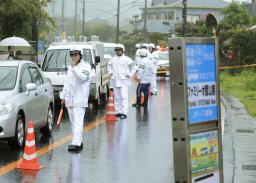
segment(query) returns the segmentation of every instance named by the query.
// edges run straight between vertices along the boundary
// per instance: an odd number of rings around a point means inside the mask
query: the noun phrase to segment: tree
[[[22,37],[28,40],[31,40],[32,24],[32,20],[37,20],[39,24],[39,28],[41,32],[42,31],[48,32],[51,27],[54,27],[54,23],[53,21],[44,10],[43,7],[51,0],[1,0],[0,5],[0,38],[8,37],[13,35]]]
[[[227,65],[238,65],[246,63],[253,63],[255,57],[253,52],[255,51],[254,46],[250,44],[254,42],[255,37],[256,38],[254,33],[245,29],[249,27],[254,23],[253,18],[245,8],[237,3],[232,3],[227,7],[222,10],[223,18],[217,28],[217,34],[219,39],[220,59],[220,64]],[[234,54],[231,60],[228,56],[228,54],[231,50]],[[247,49],[251,47],[253,49]]]
[[[187,23],[187,29],[185,36],[188,37],[208,37],[213,36],[213,32],[212,27],[207,27],[205,22],[204,20],[200,20],[195,23]],[[183,27],[182,23],[180,23],[175,25],[174,34],[175,32],[176,36],[182,36],[183,34]]]
[[[223,9],[222,13],[224,17],[223,18],[218,27],[218,30],[219,32],[224,31],[230,31],[238,29],[242,29],[246,28],[251,25],[252,25],[253,21],[253,19],[251,15],[249,13],[247,9],[237,3],[233,2],[228,7]]]

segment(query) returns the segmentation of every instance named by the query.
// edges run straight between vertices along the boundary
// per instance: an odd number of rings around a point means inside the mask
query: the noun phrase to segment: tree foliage
[[[208,37],[213,36],[213,31],[212,27],[208,28],[204,20],[200,20],[195,23],[187,23],[187,28],[185,36],[188,37]],[[177,24],[176,24],[174,32],[176,36],[182,36],[183,28],[181,23]]]
[[[0,38],[8,37],[13,35],[22,37],[28,40],[31,40],[32,28],[32,22],[33,20],[37,20],[39,25],[38,30],[48,32],[50,28],[54,26],[54,22],[53,21],[47,14],[44,10],[43,7],[47,3],[51,1],[49,0],[40,0],[42,1],[36,0],[1,0],[0,3]]]
[[[252,25],[253,21],[253,19],[251,15],[249,13],[247,9],[237,3],[233,2],[228,7],[223,9],[222,13],[224,17],[223,18],[218,27],[218,30],[221,31],[226,31],[246,28],[251,25]]]
[[[255,63],[256,59],[256,49],[255,45],[256,41],[256,33],[247,29],[252,26],[253,22],[254,22],[253,18],[249,13],[242,5],[236,3],[232,3],[227,7],[222,10],[223,18],[218,26],[217,31],[218,33],[220,53],[220,65],[235,65],[248,64]],[[231,50],[234,55],[230,58],[227,57],[227,52]]]

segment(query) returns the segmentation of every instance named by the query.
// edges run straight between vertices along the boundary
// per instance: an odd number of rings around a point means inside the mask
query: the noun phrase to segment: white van
[[[45,76],[45,77],[50,79],[54,90],[55,99],[58,100],[59,98],[59,92],[62,91],[67,71],[67,65],[69,65],[71,60],[69,53],[70,49],[77,47],[83,50],[83,59],[87,62],[91,64],[93,72],[93,76],[91,81],[89,98],[89,102],[93,103],[96,106],[100,104],[101,97],[106,96],[107,92],[108,92],[108,88],[110,77],[107,72],[107,70],[103,67],[107,65],[104,61],[104,49],[102,43],[86,42],[57,42],[51,44],[47,50],[42,64],[41,69]]]

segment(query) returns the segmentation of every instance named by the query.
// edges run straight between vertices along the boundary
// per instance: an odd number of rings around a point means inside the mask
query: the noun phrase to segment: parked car
[[[40,128],[43,135],[47,135],[51,134],[53,127],[53,120],[54,100],[53,89],[50,83],[43,75],[36,64],[30,61],[26,61],[22,60],[20,61],[17,60],[13,61],[1,61],[0,64],[0,139],[8,140],[9,145],[13,147],[22,147],[25,142],[25,132],[27,127],[28,121],[32,121],[34,125],[34,128]]]
[[[159,58],[158,63],[157,76],[161,76],[166,77],[170,75],[169,60],[169,54],[168,50],[166,50],[160,51],[162,50],[158,51]]]

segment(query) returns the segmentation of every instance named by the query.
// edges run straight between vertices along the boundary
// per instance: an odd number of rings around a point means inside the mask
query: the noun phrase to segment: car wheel
[[[23,117],[21,116],[23,115],[18,114],[17,120],[16,120],[15,137],[12,139],[8,141],[9,145],[13,148],[22,148],[24,146],[25,140],[25,122]]]
[[[40,129],[41,133],[44,135],[50,135],[52,133],[53,127],[53,110],[51,106],[49,106],[48,111],[47,118],[47,122],[46,126]]]

